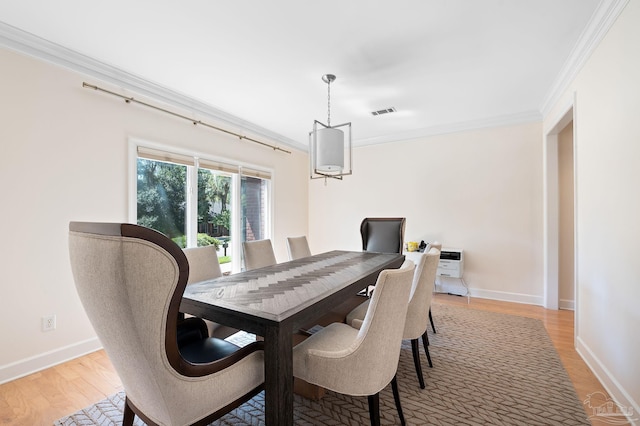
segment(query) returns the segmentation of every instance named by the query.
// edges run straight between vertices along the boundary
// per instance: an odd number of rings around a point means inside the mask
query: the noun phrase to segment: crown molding
[[[630,0],[601,0],[598,6],[559,73],[549,91],[540,109],[543,116],[547,116],[582,68],[590,56],[600,43]]]
[[[209,117],[236,130],[236,132],[270,140],[297,150],[307,150],[306,145],[220,110],[202,102],[117,68],[14,27],[0,21],[0,46],[58,65],[100,80],[121,88],[162,102],[168,105],[195,113],[205,117]]]
[[[429,127],[392,135],[361,139],[354,142],[354,146],[362,146],[379,144],[417,139],[447,134],[470,131],[489,128],[501,127],[505,127],[542,121],[542,116],[539,111],[527,111],[521,113],[499,116],[482,119]]]
[[[233,128],[239,133],[247,132],[259,138],[265,138],[297,150],[308,151],[308,144],[296,141],[230,114],[197,100],[132,74],[46,40],[0,21],[0,45],[98,79],[178,108],[208,117]],[[396,134],[354,140],[354,146],[362,146],[400,141],[485,128],[507,126],[539,121],[548,114],[574,79],[581,68],[623,10],[629,0],[602,0],[555,80],[539,111],[532,111],[471,121],[429,127]]]

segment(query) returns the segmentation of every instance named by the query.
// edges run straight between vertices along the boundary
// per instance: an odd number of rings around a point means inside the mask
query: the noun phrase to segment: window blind
[[[219,161],[202,158],[198,158],[198,167],[233,174],[240,174],[244,176],[270,180],[272,177],[271,172],[248,167],[240,166]],[[194,156],[182,154],[141,146],[137,146],[137,151],[138,157],[151,160],[173,163],[190,166],[194,166],[196,162]]]
[[[217,171],[236,174],[240,171],[238,166],[222,162],[199,158],[198,161],[199,167]]]
[[[240,173],[242,176],[255,177],[253,178],[265,179],[270,180],[272,176],[270,172],[266,171],[249,168],[245,167],[241,167],[240,169]]]
[[[139,145],[137,148],[138,157],[153,160],[174,163],[190,166],[194,166],[194,157],[186,155],[169,152],[145,147]]]

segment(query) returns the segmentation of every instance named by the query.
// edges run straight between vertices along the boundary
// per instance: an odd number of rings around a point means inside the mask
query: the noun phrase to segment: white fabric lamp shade
[[[327,128],[316,129],[316,170],[320,172],[331,173],[341,172],[344,167],[344,134],[342,130],[334,128],[326,127]]]

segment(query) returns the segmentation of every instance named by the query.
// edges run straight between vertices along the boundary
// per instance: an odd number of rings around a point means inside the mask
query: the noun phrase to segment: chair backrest
[[[189,264],[189,274],[187,284],[203,281],[220,277],[222,274],[216,250],[214,245],[209,245],[209,246],[189,248],[183,249]]]
[[[298,237],[287,237],[287,244],[289,255],[290,260],[294,260],[297,259],[311,256],[311,253],[306,236],[302,236]]]
[[[432,298],[436,274],[440,256],[440,251],[435,248],[431,248],[428,252],[420,254],[420,258],[416,263],[415,271],[412,284],[411,293],[403,337],[405,339],[416,339],[423,335],[427,328],[429,323],[428,314]]]
[[[243,243],[244,262],[246,270],[251,270],[268,266],[274,265],[277,263],[273,249],[272,244],[270,239],[265,239],[263,240],[247,241]]]
[[[345,380],[354,382],[352,386],[345,382],[344,386],[351,387],[355,395],[371,395],[377,393],[389,383],[396,373],[400,352],[410,293],[415,267],[414,263],[406,259],[401,268],[390,270],[384,270],[380,273],[364,319],[355,341],[350,347],[354,352],[350,354],[357,363],[350,368],[357,371],[350,371]]]
[[[435,241],[430,243],[429,243],[425,252],[428,252],[430,248],[435,248],[439,250],[440,252],[442,249],[442,243],[437,241]]]
[[[189,270],[187,260],[183,252],[173,241],[158,232],[132,224],[71,222],[69,226],[69,248],[71,265],[77,291],[91,323],[121,379],[128,397],[141,406],[142,411],[157,411],[160,418],[169,416],[156,402],[163,399],[161,378],[166,371],[166,361],[180,374],[195,375],[185,370],[186,362],[179,353],[176,335],[180,301],[186,285]]]
[[[366,218],[362,221],[360,229],[362,240],[362,246],[364,251],[387,253],[402,253],[404,242],[405,218]]]

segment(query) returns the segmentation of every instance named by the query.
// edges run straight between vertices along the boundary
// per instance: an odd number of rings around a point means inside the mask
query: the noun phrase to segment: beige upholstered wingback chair
[[[261,240],[249,241],[243,242],[243,247],[245,270],[251,270],[268,266],[274,265],[277,263],[270,238]]]
[[[361,223],[360,229],[362,241],[362,247],[363,251],[379,252],[386,253],[402,253],[404,242],[405,218],[390,218],[384,217],[382,218],[365,218]]]
[[[187,285],[194,283],[217,278],[222,276],[221,270],[216,249],[214,245],[196,247],[183,249],[185,255],[189,264],[189,273]],[[239,331],[239,330],[221,325],[217,323],[208,320],[204,320],[208,330],[208,334],[213,337],[225,338]]]
[[[404,421],[397,385],[396,375],[406,314],[415,266],[412,261],[405,261],[400,269],[384,270],[379,274],[374,292],[360,330],[343,323],[333,323],[314,334],[294,348],[293,359],[294,376],[308,382],[336,392],[356,396],[368,396],[371,425],[379,424],[379,392],[391,382],[397,409],[403,425]]]
[[[207,424],[249,399],[263,389],[264,369],[262,342],[253,343],[241,349],[223,340],[210,338],[196,339],[187,345],[178,347],[176,334],[179,317],[179,306],[187,281],[189,266],[183,251],[167,237],[153,230],[132,224],[71,222],[69,226],[69,248],[71,265],[77,291],[87,314],[122,382],[126,395],[123,424],[131,425],[136,414],[149,425],[176,425]]]
[[[440,255],[439,249],[431,248],[428,253],[420,254],[416,266],[412,282],[411,295],[402,339],[411,339],[413,358],[420,387],[424,390],[425,386],[420,361],[418,338],[422,338],[423,344],[430,367],[433,367],[428,347],[429,343],[427,334],[428,322],[428,314],[433,292],[433,285]],[[356,328],[361,328],[371,300],[367,300],[357,307],[347,315],[346,323]],[[377,287],[373,294],[377,291]]]
[[[289,259],[292,260],[312,256],[306,236],[301,236],[299,237],[287,237],[287,244],[289,255]]]

